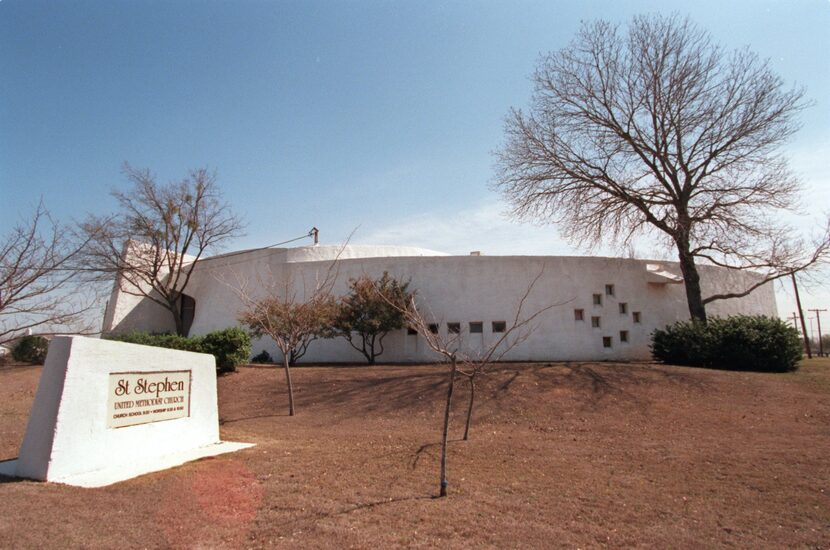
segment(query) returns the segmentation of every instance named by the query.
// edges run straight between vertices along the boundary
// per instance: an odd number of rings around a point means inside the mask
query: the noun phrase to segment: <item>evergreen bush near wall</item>
[[[12,351],[12,356],[16,361],[42,364],[45,360],[47,354],[49,341],[45,338],[40,336],[27,335],[20,339]]]
[[[223,330],[211,332],[202,337],[201,342],[204,353],[212,354],[216,359],[217,372],[222,373],[235,371],[238,365],[247,362],[251,354],[251,340],[249,334],[240,328],[232,327]]]
[[[269,364],[275,362],[270,354],[266,350],[262,350],[260,353],[251,358],[251,363],[262,364]]]
[[[713,347],[712,338],[706,324],[698,321],[687,321],[674,323],[662,330],[656,330],[652,335],[652,341],[651,348],[654,359],[665,363],[678,365],[702,367],[708,364]]]
[[[109,335],[104,338],[116,341],[201,353],[212,354],[216,360],[217,373],[224,373],[234,371],[238,365],[247,362],[251,351],[250,335],[238,327],[234,327],[209,333],[201,337],[187,337],[170,334],[155,334],[143,332],[135,332],[119,335]]]
[[[132,332],[127,334],[115,335],[107,335],[105,339],[150,346],[201,353],[207,353],[203,350],[201,338],[190,338],[173,334],[160,334],[141,332]]]
[[[729,370],[747,370],[767,372],[785,372],[795,370],[802,357],[802,348],[797,331],[780,320],[764,316],[735,316],[726,318],[712,318],[705,324],[694,321],[678,322],[652,334],[652,354],[655,360],[671,364],[717,368]]]

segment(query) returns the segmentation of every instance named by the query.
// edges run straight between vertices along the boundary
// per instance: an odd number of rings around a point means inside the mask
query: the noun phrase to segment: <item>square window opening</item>
[[[609,296],[614,296],[614,285],[612,284],[606,284],[605,287],[605,294]]]
[[[612,346],[612,338],[607,336],[602,339],[604,348],[611,348]]]
[[[495,333],[504,333],[506,330],[506,322],[504,321],[493,321],[492,324],[492,332]]]
[[[478,334],[483,333],[483,322],[470,322],[469,325],[469,330],[471,334]]]
[[[602,304],[602,295],[600,294],[593,294],[593,304],[596,306],[601,306]]]
[[[598,316],[593,316],[591,319],[592,327],[595,328],[600,328],[601,326],[601,318]]]
[[[619,338],[621,343],[627,343],[628,341],[628,331],[620,331]]]
[[[438,334],[439,330],[439,324],[435,323],[432,323],[428,325],[428,329],[430,333],[434,334]]]
[[[451,323],[447,323],[447,327],[448,333],[453,334],[459,334],[461,330],[461,324],[457,322],[453,322]]]
[[[574,320],[577,321],[584,321],[584,310],[582,309],[575,309],[574,312]]]
[[[641,323],[641,312],[637,311],[633,312],[632,313],[632,318],[634,323]]]
[[[623,315],[628,313],[628,310],[627,303],[619,303],[619,310],[620,314],[624,314]]]
[[[407,335],[417,335],[417,331],[416,329],[412,327],[408,327],[407,330]]]

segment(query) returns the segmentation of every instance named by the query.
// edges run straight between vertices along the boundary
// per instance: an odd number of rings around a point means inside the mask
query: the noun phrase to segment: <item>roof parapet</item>
[[[679,284],[683,283],[683,277],[670,272],[664,269],[662,264],[656,264],[650,263],[646,265],[647,274],[646,279],[647,283],[654,284]]]

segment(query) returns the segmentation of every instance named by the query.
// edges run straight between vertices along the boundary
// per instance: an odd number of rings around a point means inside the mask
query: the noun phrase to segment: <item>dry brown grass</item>
[[[223,439],[258,443],[250,450],[192,463],[100,489],[85,489],[0,478],[0,547],[172,548],[305,547],[549,547],[636,546],[659,547],[829,547],[830,535],[830,360],[816,360],[795,374],[734,373],[652,365],[604,364],[505,364],[483,383],[470,442],[452,441],[449,453],[450,498],[437,499],[437,449],[445,371],[439,366],[338,368],[320,367],[295,369],[297,416],[289,418],[283,380],[277,368],[249,367],[219,380]],[[31,367],[0,367],[0,459],[14,458],[20,442],[40,369]],[[461,435],[464,386],[459,387],[453,438]]]

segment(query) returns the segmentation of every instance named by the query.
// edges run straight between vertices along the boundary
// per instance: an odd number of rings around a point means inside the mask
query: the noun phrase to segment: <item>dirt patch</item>
[[[295,368],[297,416],[289,418],[281,370],[249,367],[219,379],[220,417],[223,439],[258,443],[256,447],[94,490],[0,479],[0,547],[84,547],[167,548],[456,546],[461,547],[543,547],[630,546],[665,547],[830,547],[830,361],[823,359],[793,374],[734,373],[643,364],[508,364],[483,380],[470,441],[460,442],[466,387],[458,387],[449,463],[450,498],[438,499],[438,448],[445,370],[439,366],[339,368]],[[38,380],[39,368],[0,368],[0,459],[15,457]]]

